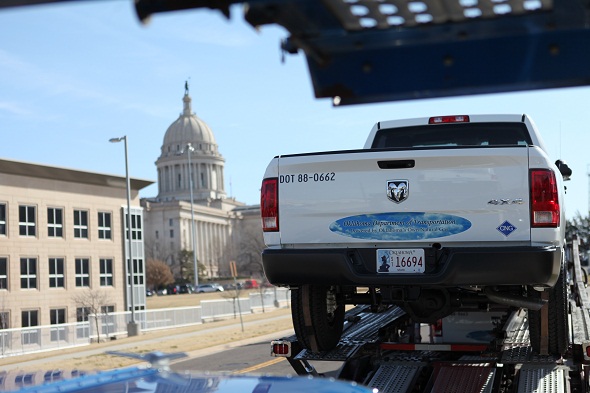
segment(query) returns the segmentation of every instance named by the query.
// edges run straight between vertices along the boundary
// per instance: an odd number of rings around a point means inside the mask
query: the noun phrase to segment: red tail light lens
[[[278,178],[268,178],[263,180],[261,191],[261,208],[262,226],[264,232],[275,232],[279,230],[278,213]]]
[[[554,172],[548,169],[534,169],[530,171],[531,203],[531,227],[556,227],[560,225],[560,209],[556,178]]]
[[[463,115],[457,115],[453,116],[441,116],[433,117],[429,118],[429,124],[433,124],[454,123],[459,123],[468,122],[470,121],[469,116]]]
[[[290,355],[290,346],[286,343],[273,343],[272,353],[275,355],[279,355],[288,356]]]
[[[443,326],[442,319],[440,319],[430,326],[432,326],[433,335],[436,337],[442,337],[443,335]]]

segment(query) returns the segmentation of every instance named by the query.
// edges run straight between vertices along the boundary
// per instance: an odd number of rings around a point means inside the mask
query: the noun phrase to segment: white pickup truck
[[[549,353],[560,354],[567,349],[567,305],[564,268],[565,217],[563,181],[571,176],[571,170],[561,161],[552,164],[539,134],[531,119],[525,115],[464,115],[435,117],[379,122],[374,126],[363,149],[277,156],[268,165],[261,188],[261,211],[266,248],[262,255],[265,274],[272,284],[291,287],[293,323],[299,342],[312,351],[330,350],[337,345],[341,337],[345,304],[399,305],[417,322],[433,323],[459,309],[487,307],[491,304],[529,308],[529,328],[533,349],[539,351],[541,344],[542,315],[548,315]],[[547,302],[548,314],[540,311]]]

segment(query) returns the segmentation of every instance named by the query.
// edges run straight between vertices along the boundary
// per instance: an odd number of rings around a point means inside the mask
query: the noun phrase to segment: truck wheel
[[[291,291],[291,304],[293,324],[296,335],[303,347],[313,352],[327,351],[336,347],[341,338],[343,327],[345,310],[344,305],[337,302],[336,292],[336,288],[332,286],[303,285]]]
[[[548,303],[543,307],[549,307],[548,312],[548,349],[549,355],[560,356],[567,351],[569,342],[568,333],[568,310],[567,287],[565,265],[562,263],[560,274],[557,282],[553,288],[549,290],[549,296]],[[541,310],[528,310],[529,331],[530,341],[533,351],[538,354],[541,350]],[[533,296],[540,297],[540,293],[531,289]]]

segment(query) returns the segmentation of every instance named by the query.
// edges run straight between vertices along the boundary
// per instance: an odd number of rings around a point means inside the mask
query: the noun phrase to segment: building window
[[[115,313],[115,306],[111,305],[101,306],[101,313],[104,314],[102,325],[102,334],[108,336],[116,331],[116,322],[115,324],[116,317],[110,314]]]
[[[111,223],[111,213],[107,212],[98,212],[98,235],[99,239],[111,239],[111,234],[112,230]]]
[[[74,210],[74,238],[88,238],[88,212],[81,210]]]
[[[157,229],[155,232],[155,238],[158,239],[159,239],[159,232]]]
[[[76,334],[77,338],[89,338],[89,325],[87,322],[89,321],[89,316],[91,313],[90,307],[80,307],[76,309],[76,319],[78,323],[76,326]],[[85,321],[86,323],[81,323]]]
[[[21,281],[21,289],[37,289],[37,273],[36,275],[37,267],[37,262],[36,258],[21,258],[20,261],[21,273],[20,277]]]
[[[0,311],[0,343],[3,347],[3,349],[8,349],[12,347],[13,337],[12,339],[13,331],[5,331],[10,328],[11,324],[10,323],[10,311]],[[0,386],[4,386],[1,383],[1,376],[0,379]]]
[[[61,308],[59,309],[50,309],[50,321],[51,325],[62,325],[66,323],[66,308]],[[63,326],[59,327],[55,326],[56,327],[51,327],[50,332],[50,341],[67,341],[67,335],[66,337],[67,329]]]
[[[132,232],[132,239],[135,240],[141,240],[142,238],[142,226],[141,215],[136,214],[132,214],[131,219],[132,217],[132,224],[131,222]]]
[[[19,234],[22,236],[36,236],[35,206],[19,206]]]
[[[6,215],[6,204],[0,204],[0,235],[5,235],[7,234]]]
[[[64,288],[64,258],[49,258],[49,288]]]
[[[144,268],[144,264],[142,259],[133,259],[134,263],[133,267],[134,267],[133,273],[134,279],[134,285],[143,285],[144,283],[144,273],[143,275]],[[129,278],[130,276],[131,271],[131,267],[129,263],[129,260],[127,260],[129,276],[128,274],[128,285],[131,285],[131,282]]]
[[[135,264],[134,267],[134,272],[136,276],[136,280],[135,284],[138,285],[144,285],[144,276],[145,278],[144,271],[144,263],[143,259],[134,259]]]
[[[135,240],[141,240],[142,238],[142,230],[141,215],[137,214],[131,214],[131,227],[132,239]],[[125,215],[125,226],[127,229],[128,223],[128,217],[129,216]],[[126,239],[128,240],[129,238],[128,231],[126,231]]]
[[[91,313],[91,311],[89,307],[80,307],[76,309],[77,322],[88,322],[89,320],[89,316]]]
[[[75,277],[76,287],[89,287],[90,280],[89,265],[89,259],[85,258],[75,258]]]
[[[33,385],[34,381],[34,374],[32,373],[26,373],[24,374],[20,374],[15,377],[15,385],[19,387],[23,387],[29,385]]]
[[[170,231],[170,238],[174,238],[174,231],[172,228]]]
[[[48,237],[63,237],[63,210],[59,208],[48,208],[47,211],[48,233]]]
[[[4,289],[8,289],[8,258],[4,257],[0,257],[0,290]]]
[[[21,319],[23,328],[27,328],[37,326],[39,326],[38,314],[38,310],[26,310],[21,312]],[[26,345],[29,344],[39,344],[40,333],[39,329],[24,329],[21,333],[22,340],[22,344]]]
[[[173,226],[173,219],[169,219],[169,226]]]
[[[7,329],[11,328],[10,327],[10,315],[8,311],[2,311],[4,312],[0,312],[0,330]],[[4,334],[0,333],[0,337],[6,337]],[[7,344],[6,340],[5,343]]]
[[[99,264],[100,262],[100,286],[113,286],[113,266],[112,259],[100,259]]]

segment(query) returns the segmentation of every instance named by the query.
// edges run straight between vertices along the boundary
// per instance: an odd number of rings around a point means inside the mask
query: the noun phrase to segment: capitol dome
[[[209,126],[192,112],[188,85],[185,85],[185,93],[183,97],[183,111],[180,115],[168,128],[165,134],[161,148],[161,154],[156,163],[158,170],[158,198],[162,200],[190,200],[192,183],[193,199],[222,199],[226,197],[224,186],[224,164],[225,160],[218,151],[218,147],[212,131]]]
[[[180,115],[177,120],[172,123],[168,128],[165,134],[162,147],[162,155],[164,156],[170,153],[174,153],[183,149],[189,143],[198,150],[209,151],[217,151],[217,145],[213,133],[208,125],[201,119],[194,114],[191,109],[191,98],[188,93],[188,88],[183,98],[183,111]]]

